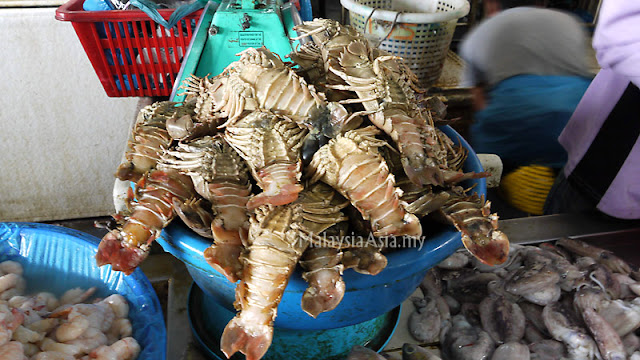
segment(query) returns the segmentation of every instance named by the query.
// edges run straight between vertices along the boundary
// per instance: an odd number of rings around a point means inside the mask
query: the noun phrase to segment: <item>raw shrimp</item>
[[[40,349],[36,344],[28,343],[27,344],[23,344],[23,349],[24,355],[25,355],[29,358],[33,357],[34,356],[38,353],[42,351]]]
[[[0,277],[0,299],[7,300],[17,295],[21,295],[25,288],[26,287],[25,282],[21,275],[13,273],[9,273]]]
[[[11,273],[19,275],[23,275],[23,268],[21,264],[15,261],[11,261],[9,260],[1,263],[0,264],[0,274],[7,274]]]
[[[94,294],[96,290],[95,286],[85,290],[81,288],[77,288],[71,289],[65,292],[60,299],[59,303],[62,305],[70,304],[71,305],[80,303],[84,301]]]
[[[127,317],[129,312],[129,306],[127,300],[121,295],[117,294],[113,294],[102,300],[101,302],[109,305],[114,313],[117,319]]]
[[[14,330],[12,339],[21,342],[22,344],[31,343],[35,343],[42,340],[44,338],[44,334],[29,329],[21,325]]]
[[[62,342],[66,342],[77,339],[79,337],[89,328],[90,324],[89,320],[83,316],[75,316],[74,318],[62,324],[56,329],[55,334],[58,341]]]
[[[45,338],[40,344],[40,348],[45,352],[59,353],[69,355],[74,357],[82,354],[82,352],[79,346],[57,342],[49,338]]]
[[[120,339],[131,336],[133,331],[132,329],[132,325],[129,319],[123,318],[119,318],[114,321],[110,329],[106,334],[109,341],[108,343],[111,344]]]
[[[134,338],[130,337],[120,340],[109,346],[101,346],[94,350],[90,354],[90,359],[103,360],[131,360],[136,358],[140,352],[140,346]]]
[[[41,333],[47,333],[53,329],[59,324],[59,320],[55,318],[47,318],[45,319],[39,320],[26,325],[27,328],[34,331]]]
[[[69,341],[66,344],[77,346],[83,354],[88,354],[94,349],[108,343],[108,340],[106,335],[98,329],[93,328],[89,327],[79,338]]]
[[[23,347],[21,343],[16,341],[12,341],[4,345],[0,345],[0,359],[5,360],[27,360],[27,359],[23,352]]]
[[[23,323],[24,317],[22,313],[15,309],[9,310],[9,308],[5,306],[0,305],[0,346],[2,346],[10,341],[11,338],[15,329]]]
[[[45,351],[47,352],[43,352],[36,354],[33,358],[32,356],[31,360],[73,360],[77,359],[74,356],[67,354],[59,352],[53,351]]]
[[[19,308],[23,306],[25,304],[30,301],[32,301],[32,299],[24,296],[15,296],[7,300],[8,307],[9,306],[13,308]]]
[[[67,290],[60,299],[50,292],[43,292],[27,295],[16,295],[0,301],[0,360],[74,360],[78,359],[133,360],[140,351],[140,347],[131,336],[133,331],[133,326],[128,318],[129,308],[128,302],[122,295],[114,294],[102,299],[89,299],[96,291],[95,287],[87,289],[78,287]],[[20,264],[13,262],[3,262],[0,277],[7,281],[5,295],[18,287],[21,292],[25,289],[26,283],[20,274],[23,270]]]
[[[54,294],[47,292],[40,292],[34,297],[35,303],[35,307],[43,306],[48,311],[52,311],[56,309],[60,304],[59,300],[55,296]]]
[[[73,309],[69,315],[69,319],[72,320],[77,316],[85,316],[89,322],[89,326],[98,329],[103,332],[109,329],[115,318],[115,314],[109,305],[105,303],[99,302],[95,304],[78,304],[73,307]]]

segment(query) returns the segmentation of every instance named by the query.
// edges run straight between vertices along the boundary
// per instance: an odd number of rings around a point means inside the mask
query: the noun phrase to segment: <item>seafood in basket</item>
[[[492,358],[490,359],[634,359],[640,357],[640,276],[625,261],[608,251],[576,239],[565,238],[540,245],[513,245],[507,261],[500,266],[488,267],[466,253],[458,251],[431,269],[420,285],[422,296],[412,297],[415,308],[408,320],[409,331],[417,342],[439,345],[444,360]]]
[[[128,198],[129,208],[113,216],[119,225],[103,238],[97,258],[98,264],[110,264],[117,270],[131,272],[147,256],[150,243],[177,216],[199,235],[211,238],[212,246],[204,252],[207,262],[233,282],[238,281],[235,306],[240,312],[227,326],[220,345],[227,357],[240,350],[250,360],[260,359],[270,347],[277,307],[293,270],[300,264],[309,287],[302,298],[302,309],[313,317],[337,307],[346,291],[342,273],[345,268],[374,276],[387,266],[386,253],[394,249],[368,243],[359,245],[340,240],[346,236],[419,238],[428,223],[453,225],[461,232],[464,245],[480,262],[492,266],[505,262],[509,249],[508,239],[498,228],[498,215],[490,213],[490,202],[459,185],[466,179],[485,177],[485,173],[464,173],[461,168],[469,152],[437,128],[436,120],[443,118],[442,108],[430,108],[433,103],[415,84],[415,77],[400,59],[371,48],[356,31],[329,20],[317,20],[301,25],[298,30],[315,41],[291,55],[292,62],[286,62],[265,48],[248,48],[218,76],[186,79],[182,87],[186,97],[183,103],[158,102],[142,110],[131,139],[126,163],[120,166],[117,175],[137,181]]]
[[[104,360],[108,359],[133,360],[137,358],[140,352],[140,345],[132,336],[133,330],[131,322],[128,317],[129,305],[126,299],[117,293],[102,299],[92,298],[96,288],[83,289],[79,288],[68,289],[60,298],[49,292],[42,292],[31,294],[26,294],[26,281],[22,278],[23,268],[21,264],[15,261],[5,261],[0,264],[0,359],[6,360],[89,359]]]

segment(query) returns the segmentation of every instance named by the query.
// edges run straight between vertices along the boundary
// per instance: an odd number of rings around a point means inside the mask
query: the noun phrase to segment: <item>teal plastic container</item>
[[[262,360],[288,360],[292,359],[301,360],[344,360],[354,344],[366,346],[378,352],[384,348],[394,334],[399,322],[401,306],[390,312],[359,324],[339,328],[322,330],[295,330],[278,328],[274,333],[273,342]],[[219,342],[226,325],[235,315],[235,311],[231,311],[222,306],[213,298],[205,294],[197,285],[193,285],[190,291],[188,303],[188,309],[189,319],[194,335],[202,350],[213,359],[226,360],[219,348]],[[231,360],[240,360],[244,358],[241,354],[232,355]]]

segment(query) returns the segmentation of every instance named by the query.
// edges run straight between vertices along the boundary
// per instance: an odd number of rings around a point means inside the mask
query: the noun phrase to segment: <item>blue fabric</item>
[[[475,118],[470,130],[471,145],[477,153],[492,153],[500,156],[507,171],[518,166],[537,164],[559,169],[566,163],[567,155],[557,139],[587,88],[591,79],[572,76],[554,76],[520,75],[503,80],[488,92],[487,107],[475,113]]]

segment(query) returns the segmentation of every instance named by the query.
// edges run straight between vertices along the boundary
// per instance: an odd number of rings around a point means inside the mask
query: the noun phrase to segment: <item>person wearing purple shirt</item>
[[[545,206],[545,214],[589,211],[595,209],[607,215],[621,219],[640,219],[640,26],[640,1],[603,0],[593,39],[593,44],[601,69],[593,80],[558,139],[568,154],[568,160],[548,196]]]

